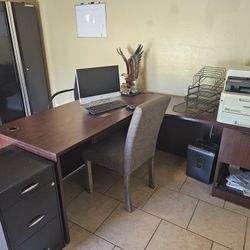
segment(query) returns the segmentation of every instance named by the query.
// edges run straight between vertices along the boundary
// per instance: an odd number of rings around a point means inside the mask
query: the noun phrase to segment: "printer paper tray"
[[[246,127],[250,127],[250,116],[246,115],[233,114],[233,113],[226,112],[222,112],[221,116],[217,118],[217,121],[228,124],[239,126]]]

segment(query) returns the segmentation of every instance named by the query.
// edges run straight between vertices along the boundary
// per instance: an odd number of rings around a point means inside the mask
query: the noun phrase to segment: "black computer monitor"
[[[120,91],[119,72],[117,64],[112,66],[99,67],[76,69],[76,77],[80,103],[82,104],[86,104],[92,101],[110,98],[115,97],[120,95]]]

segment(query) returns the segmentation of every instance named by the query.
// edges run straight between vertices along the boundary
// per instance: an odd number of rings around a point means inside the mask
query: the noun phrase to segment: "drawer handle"
[[[31,220],[31,221],[28,226],[28,228],[31,228],[41,221],[45,216],[46,215],[40,215],[38,216]]]
[[[33,183],[29,185],[22,189],[21,195],[23,195],[27,193],[28,192],[29,192],[35,188],[40,184],[38,183]]]

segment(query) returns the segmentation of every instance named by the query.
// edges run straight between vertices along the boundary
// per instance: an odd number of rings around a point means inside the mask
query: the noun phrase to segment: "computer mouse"
[[[133,111],[136,107],[133,105],[127,105],[126,108],[128,110]]]

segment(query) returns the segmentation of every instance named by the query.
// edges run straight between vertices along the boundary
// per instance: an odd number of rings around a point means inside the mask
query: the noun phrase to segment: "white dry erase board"
[[[105,3],[89,3],[91,4],[86,4],[76,5],[75,8],[76,12],[77,32],[78,37],[107,37],[106,20],[106,10]]]

